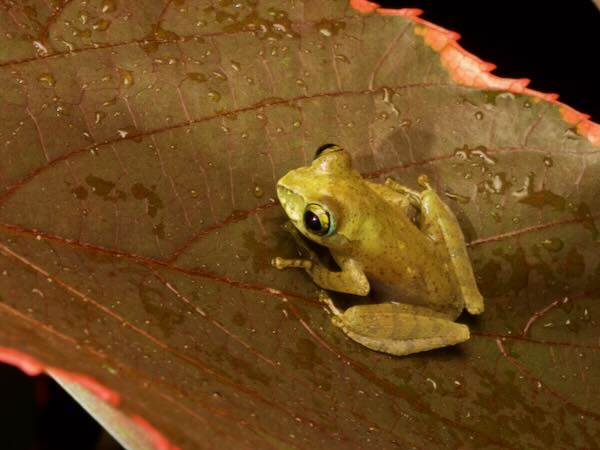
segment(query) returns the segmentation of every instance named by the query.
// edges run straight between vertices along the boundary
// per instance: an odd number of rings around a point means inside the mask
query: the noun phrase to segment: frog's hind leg
[[[420,175],[417,182],[426,189],[420,193],[421,213],[421,221],[420,228],[435,240],[442,239],[449,254],[451,263],[467,310],[470,314],[481,314],[485,308],[483,298],[478,289],[462,231],[454,214],[451,210],[440,198],[430,185],[426,175]]]
[[[451,321],[439,313],[424,308],[411,305],[390,303],[353,306],[343,312],[336,308],[329,298],[321,298],[329,307],[334,315],[332,319],[333,324],[341,328],[347,336],[370,349],[394,355],[401,356],[460,343],[468,340],[470,336],[468,327]]]

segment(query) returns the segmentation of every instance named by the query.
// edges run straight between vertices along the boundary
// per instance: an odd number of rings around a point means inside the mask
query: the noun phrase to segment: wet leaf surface
[[[457,84],[423,36],[424,26],[409,18],[358,13],[345,3],[283,2],[116,2],[108,0],[86,4],[6,6],[0,14],[1,146],[0,184],[0,346],[29,354],[46,365],[87,376],[117,393],[124,411],[143,417],[180,448],[326,448],[340,444],[352,448],[593,447],[600,431],[598,326],[600,278],[600,176],[600,150],[563,119],[559,105],[528,95],[471,88]],[[272,257],[295,255],[295,243],[281,228],[285,218],[275,199],[274,182],[288,170],[308,163],[316,147],[334,141],[351,151],[356,166],[368,178],[392,176],[415,188],[417,175],[425,172],[447,199],[463,226],[487,309],[481,317],[460,317],[471,327],[473,338],[461,346],[400,358],[372,352],[351,341],[331,325],[312,282],[301,271],[277,271],[268,264]]]

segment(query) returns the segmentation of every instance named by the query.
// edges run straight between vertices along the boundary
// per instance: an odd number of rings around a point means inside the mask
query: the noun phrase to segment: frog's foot
[[[465,307],[470,314],[474,315],[478,315],[484,312],[484,300],[482,296],[476,288],[474,292],[470,292],[470,295],[465,295],[464,297],[465,303]]]
[[[313,263],[311,260],[301,259],[288,259],[277,257],[271,260],[271,264],[276,268],[280,270],[288,268],[299,268],[309,270],[313,267]]]
[[[325,304],[334,315],[335,316],[340,316],[344,313],[343,312],[335,306],[332,299],[329,295],[325,290],[320,290],[319,295],[319,301]]]
[[[319,300],[326,305],[333,315],[331,321],[335,326],[339,327],[343,327],[343,312],[335,306],[332,299],[326,291],[322,290],[319,293]]]
[[[410,354],[460,343],[469,339],[470,335],[468,327],[441,317],[436,313],[430,315],[425,312],[423,308],[418,308],[411,312],[411,305],[387,303],[383,304],[361,305],[349,308],[344,312],[335,316],[332,321],[343,330],[346,335],[357,342],[373,350],[399,356]]]
[[[407,197],[411,204],[416,207],[420,207],[420,194],[419,192],[406,187],[396,181],[392,178],[388,177],[383,184],[388,187],[394,191],[402,195]]]

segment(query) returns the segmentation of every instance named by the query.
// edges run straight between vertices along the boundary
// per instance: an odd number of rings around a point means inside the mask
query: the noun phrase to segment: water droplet
[[[37,54],[42,57],[46,56],[50,53],[49,52],[48,48],[41,42],[36,40],[32,42],[32,43]]]
[[[77,37],[86,38],[90,38],[91,36],[91,32],[89,29],[85,29],[81,30],[75,29],[72,33],[73,36]]]
[[[315,24],[316,29],[318,30],[320,34],[324,36],[329,37],[337,35],[339,31],[345,27],[345,22],[336,22],[325,20],[321,20]]]
[[[122,69],[118,69],[121,80],[121,83],[127,88],[131,87],[134,83],[134,79],[133,72],[129,70]]]
[[[487,164],[492,165],[496,164],[497,160],[495,158],[491,157],[486,153],[487,148],[486,150],[485,148],[480,146],[476,149],[475,149],[470,153],[475,157],[479,157],[483,162]]]
[[[460,203],[465,204],[469,203],[471,197],[463,195],[451,192],[452,191],[445,191],[444,193],[447,197]]]
[[[402,128],[410,128],[412,124],[412,123],[411,119],[402,119],[401,121],[400,119],[399,126]]]
[[[92,29],[96,31],[104,31],[108,29],[111,24],[112,23],[108,20],[104,19],[99,19],[92,25]]]
[[[216,102],[220,101],[221,97],[221,95],[219,92],[210,90],[207,94],[208,98],[214,102]]]
[[[101,8],[102,13],[107,13],[114,12],[116,9],[116,4],[114,0],[103,0]]]
[[[564,246],[564,244],[562,240],[558,238],[549,238],[551,239],[546,239],[541,242],[541,245],[547,250],[553,252],[557,252],[561,250]]]
[[[564,134],[564,136],[570,139],[576,139],[580,138],[580,136],[577,132],[576,128],[572,127],[565,129]]]
[[[203,73],[197,72],[191,72],[186,74],[186,77],[191,80],[200,83],[207,81],[207,77]]]
[[[475,114],[475,118],[478,120],[482,120],[484,117],[484,116],[483,112],[479,111],[478,110]]]
[[[254,188],[254,189],[253,193],[256,198],[262,198],[264,194],[264,193],[261,187],[257,185]]]
[[[76,198],[80,200],[86,199],[88,195],[88,193],[87,189],[83,186],[79,186],[77,187],[70,190],[70,191],[75,197]]]
[[[89,14],[85,11],[79,11],[78,16],[79,19],[81,23],[85,25],[88,21],[89,17]]]
[[[486,192],[496,194],[502,194],[506,192],[512,185],[507,179],[507,174],[503,172],[493,174],[491,173],[487,174],[490,175],[491,179],[486,180],[483,182],[478,184],[478,192]]]
[[[99,124],[105,119],[106,115],[106,113],[102,111],[95,111],[94,116],[94,122],[95,124]]]
[[[543,160],[545,166],[548,167],[552,167],[554,164],[553,159],[551,157],[545,156]]]
[[[53,75],[49,73],[45,73],[41,75],[40,75],[38,79],[39,82],[47,86],[48,87],[53,87],[56,83],[56,81]]]
[[[377,118],[381,120],[384,120],[388,119],[389,116],[388,113],[384,112],[382,112],[377,115]]]
[[[70,52],[74,51],[75,47],[73,43],[70,42],[63,39],[60,39],[59,42],[61,42],[67,49]]]
[[[239,72],[241,68],[241,67],[240,63],[232,60],[231,63],[231,68],[237,72]]]
[[[479,160],[483,161],[485,164],[492,165],[496,164],[497,159],[488,155],[487,150],[484,146],[478,146],[474,148],[469,148],[466,144],[461,148],[457,148],[454,152],[454,156],[461,159],[466,159],[473,160],[471,159]]]
[[[525,109],[526,108],[529,109],[532,105],[530,101],[528,100],[526,100],[523,105]]]
[[[348,57],[344,55],[340,54],[336,54],[338,55],[335,55],[335,59],[338,61],[346,63],[350,63],[350,61]]]
[[[214,77],[222,81],[228,80],[227,79],[227,77],[223,72],[219,71],[213,71],[212,73]]]
[[[301,126],[301,122],[299,121],[294,121],[293,123],[293,127],[298,128]]]
[[[136,142],[140,142],[142,141],[142,137],[139,133],[138,129],[134,126],[129,126],[117,130],[117,133],[119,137],[123,139],[127,138],[131,138],[133,135],[133,141]]]

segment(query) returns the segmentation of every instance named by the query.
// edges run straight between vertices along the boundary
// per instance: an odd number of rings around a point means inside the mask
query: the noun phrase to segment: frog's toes
[[[285,264],[284,266],[285,261],[283,258],[279,257],[274,257],[276,258],[271,259],[271,265],[276,268],[278,269],[282,269],[285,268]]]
[[[481,303],[477,303],[471,304],[467,303],[466,306],[467,311],[472,315],[478,315],[484,312],[484,305],[482,301]]]
[[[334,318],[342,315],[343,314],[334,304],[332,299],[329,295],[325,290],[320,290],[319,295],[319,300],[326,305],[329,309],[334,315]]]
[[[309,270],[311,269],[313,265],[312,261],[304,259],[288,259],[277,257],[271,260],[271,264],[278,269],[293,268],[299,268]]]
[[[331,317],[331,323],[335,326],[341,328],[345,327],[344,326],[344,323],[342,318],[340,316],[336,315],[335,315]]]

